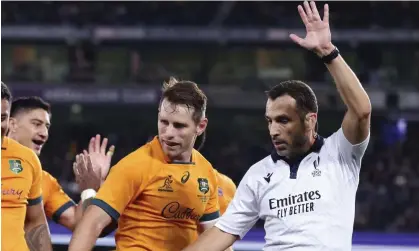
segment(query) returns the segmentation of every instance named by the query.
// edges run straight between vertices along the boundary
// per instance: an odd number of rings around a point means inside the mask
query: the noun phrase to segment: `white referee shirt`
[[[288,164],[281,157],[274,153],[253,165],[245,175],[239,185],[234,198],[225,213],[215,225],[223,231],[243,238],[259,219],[265,220],[265,242],[264,250],[270,251],[287,250],[297,251],[316,250],[351,251],[356,191],[358,186],[361,161],[368,144],[370,136],[362,143],[353,145],[347,140],[341,128],[325,140],[319,136],[310,150],[300,161]]]

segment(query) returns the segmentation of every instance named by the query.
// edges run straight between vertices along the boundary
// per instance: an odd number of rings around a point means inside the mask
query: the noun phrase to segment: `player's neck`
[[[182,153],[181,154],[170,159],[171,162],[181,162],[185,163],[192,162],[192,149],[188,150]]]

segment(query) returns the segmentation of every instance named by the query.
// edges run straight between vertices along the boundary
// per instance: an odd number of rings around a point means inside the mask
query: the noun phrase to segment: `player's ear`
[[[200,136],[206,129],[208,123],[208,119],[207,118],[203,118],[198,124],[197,127],[197,132],[196,130],[197,136]]]
[[[17,120],[15,118],[11,117],[10,116],[9,123],[9,132],[15,132],[17,128]]]

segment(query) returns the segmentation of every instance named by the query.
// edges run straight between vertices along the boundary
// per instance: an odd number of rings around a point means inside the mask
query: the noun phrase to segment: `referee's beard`
[[[277,154],[288,159],[294,159],[305,154],[310,148],[312,143],[310,140],[310,136],[307,133],[306,127],[304,123],[302,123],[301,128],[296,130],[294,133],[289,133],[290,139],[290,141],[286,143],[286,148],[280,150],[276,148]]]

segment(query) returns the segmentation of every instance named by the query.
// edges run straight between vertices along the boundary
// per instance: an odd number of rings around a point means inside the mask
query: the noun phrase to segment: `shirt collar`
[[[303,159],[308,155],[313,152],[317,152],[318,153],[324,144],[324,138],[319,135],[317,135],[313,144],[307,152],[300,156],[296,157],[292,159],[289,159],[283,156],[280,156],[274,149],[271,153],[271,157],[274,163],[275,163],[279,160],[282,160],[291,165],[292,163],[296,163],[301,161]]]
[[[6,136],[4,136],[3,141],[1,147],[2,150],[6,150],[8,146],[9,142],[9,138]]]

